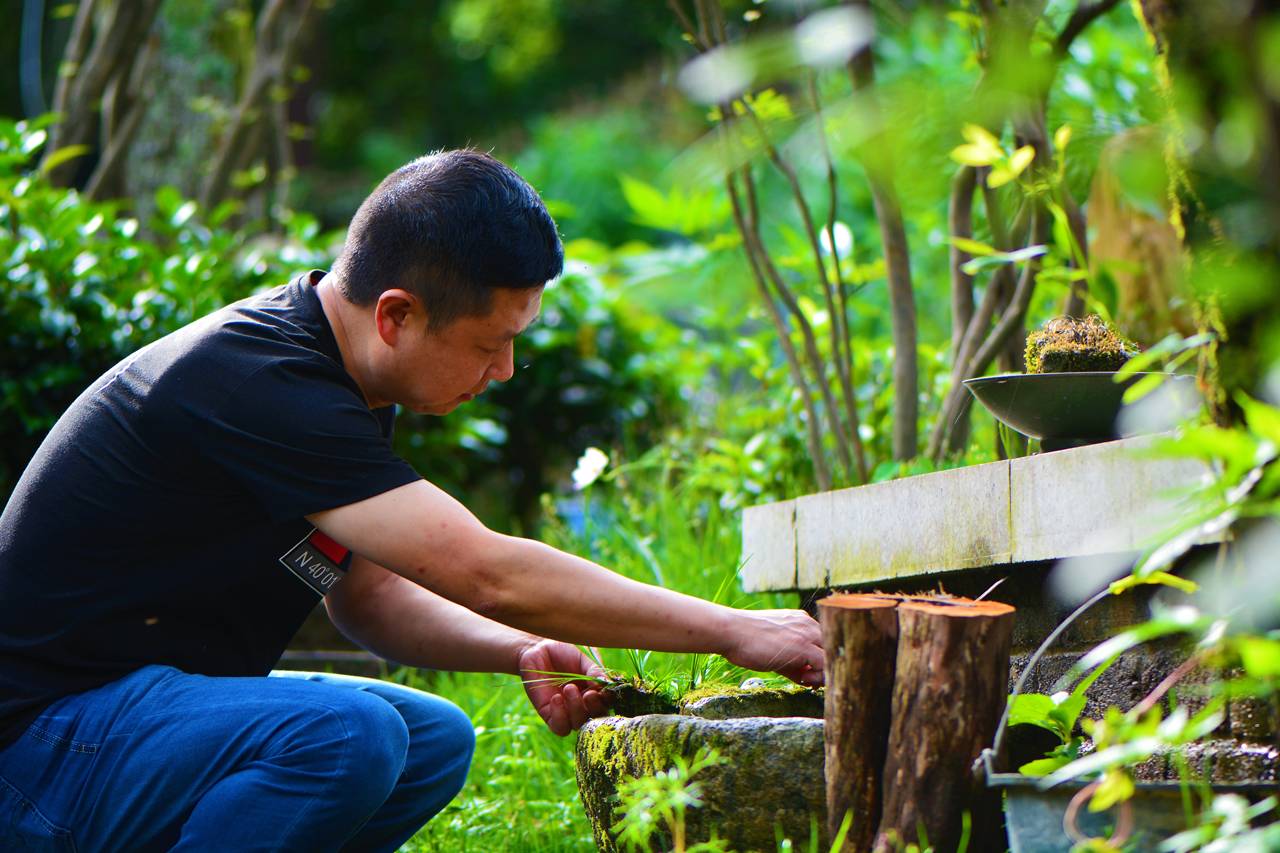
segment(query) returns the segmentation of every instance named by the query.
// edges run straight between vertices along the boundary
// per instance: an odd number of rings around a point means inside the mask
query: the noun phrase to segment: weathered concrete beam
[[[1147,453],[1150,438],[1136,438],[922,475],[889,482],[817,494],[746,509],[743,521],[742,583],[747,591],[776,591],[859,584],[996,565],[1140,550],[1151,538],[1174,523],[1187,494],[1202,486],[1212,473],[1197,461],[1157,458]]]

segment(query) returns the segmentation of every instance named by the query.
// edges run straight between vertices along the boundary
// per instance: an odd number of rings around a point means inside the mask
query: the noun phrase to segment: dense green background
[[[813,490],[801,407],[750,279],[722,186],[703,172],[713,125],[675,83],[691,52],[664,3],[611,0],[331,0],[321,16],[288,99],[297,165],[289,206],[274,222],[235,220],[231,210],[201,211],[191,201],[209,153],[208,138],[235,95],[255,4],[242,0],[167,0],[162,15],[165,64],[130,174],[131,198],[95,204],[47,184],[35,169],[44,120],[22,114],[17,77],[19,0],[9,0],[0,54],[0,130],[0,493],[7,494],[43,434],[84,385],[125,354],[213,308],[332,259],[348,216],[382,174],[436,147],[473,145],[513,163],[546,197],[567,244],[567,274],[548,291],[541,322],[518,344],[515,379],[448,419],[401,417],[396,438],[408,459],[499,529],[534,534],[637,578],[745,607],[795,603],[740,594],[736,581],[740,508]],[[879,87],[894,135],[919,316],[922,434],[928,429],[950,379],[947,192],[979,68],[968,3],[885,5],[878,18]],[[479,751],[467,793],[418,837],[415,850],[590,850],[575,796],[569,746],[544,731],[512,679],[398,671],[391,676],[437,688],[465,707],[479,726]],[[1149,44],[1124,3],[1079,39],[1059,71],[1049,106],[1049,128],[1073,127],[1064,178],[1077,199],[1086,199],[1102,143],[1117,133],[1163,116]],[[877,480],[932,468],[933,462],[892,462],[889,443],[892,349],[879,236],[865,175],[855,156],[857,127],[833,127],[832,142],[843,192],[836,214],[854,236],[850,269],[861,275],[850,313],[859,395],[868,407],[862,430]],[[799,224],[783,180],[760,168],[761,207],[774,217],[768,236],[790,280],[802,287],[808,274]],[[609,662],[681,688],[701,678],[733,678],[705,660],[611,654]],[[787,30],[795,21],[792,4],[729,3],[734,34]],[[48,2],[42,46],[47,98],[69,22],[63,4]],[[601,482],[575,491],[569,471],[587,446],[604,447],[612,461]],[[806,192],[822,197],[824,172],[802,133],[789,138]],[[969,448],[946,465],[987,460],[994,454],[994,426],[978,414]],[[1065,290],[1045,285],[1028,318],[1032,326],[1054,314]],[[818,83],[829,104],[848,101],[848,75],[829,72]],[[1060,25],[1072,6],[1053,1],[1045,25]],[[824,316],[810,290],[805,305],[821,332]],[[799,83],[781,78],[777,91],[794,98]],[[1093,307],[1115,309],[1104,292]]]

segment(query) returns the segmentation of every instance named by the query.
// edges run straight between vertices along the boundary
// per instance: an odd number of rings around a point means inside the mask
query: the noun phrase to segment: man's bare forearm
[[[820,632],[815,622],[800,610],[754,611],[736,610],[623,577],[589,561],[538,542],[491,532],[454,499],[423,480],[360,502],[311,515],[309,519],[331,537],[360,554],[436,594],[495,621],[551,639],[585,645],[721,654],[742,667],[773,670],[806,683],[820,683],[823,658]]]
[[[478,611],[492,619],[536,634],[574,643],[621,648],[639,647],[659,651],[724,653],[731,635],[730,625],[740,613],[723,606],[627,578],[584,559],[533,540],[496,534],[477,570],[489,595],[477,602]]]
[[[538,640],[523,631],[493,621],[448,600],[380,566],[356,556],[347,578],[325,600],[331,620],[352,641],[384,658],[409,666],[454,671],[517,673],[516,663],[521,650]]]

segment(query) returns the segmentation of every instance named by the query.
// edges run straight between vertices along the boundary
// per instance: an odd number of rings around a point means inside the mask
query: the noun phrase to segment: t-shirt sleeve
[[[375,415],[350,385],[336,375],[339,368],[316,358],[282,358],[260,368],[237,387],[204,426],[203,453],[259,502],[271,521],[284,521],[363,500],[420,479],[416,471],[391,449],[389,412]]]

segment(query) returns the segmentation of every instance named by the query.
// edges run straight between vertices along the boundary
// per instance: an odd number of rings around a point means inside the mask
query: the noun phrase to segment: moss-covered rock
[[[1028,335],[1025,353],[1026,373],[1048,373],[1094,371],[1116,371],[1138,351],[1137,346],[1114,331],[1095,314],[1082,319],[1066,316],[1058,317],[1048,321],[1042,329]]]
[[[631,719],[615,716],[591,720],[580,732],[576,754],[577,776],[582,799],[600,851],[619,850],[609,830],[616,821],[617,789],[620,779],[654,774],[672,766],[675,755],[691,759],[704,745],[717,751],[724,763],[704,769],[696,776],[703,793],[703,807],[687,812],[687,843],[709,840],[713,829],[737,852],[776,850],[775,827],[797,842],[807,839],[814,820],[825,840],[825,794],[823,774],[823,721],[796,717],[714,720],[678,715],[651,715]]]

